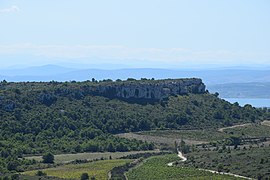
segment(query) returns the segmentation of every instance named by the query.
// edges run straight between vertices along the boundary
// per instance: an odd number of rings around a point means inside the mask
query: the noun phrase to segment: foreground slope
[[[141,165],[134,168],[130,170],[127,174],[128,179],[133,180],[139,179],[158,180],[169,179],[173,180],[186,179],[191,180],[195,180],[202,179],[200,180],[209,179],[221,180],[224,179],[243,179],[227,175],[213,174],[213,173],[188,167],[167,166],[169,165],[166,165],[170,162],[179,160],[177,156],[173,154],[173,155],[158,156],[154,156],[145,160],[145,162]]]

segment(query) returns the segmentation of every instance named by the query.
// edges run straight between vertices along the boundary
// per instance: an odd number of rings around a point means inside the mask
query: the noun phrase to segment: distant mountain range
[[[229,68],[224,69],[220,68],[215,70],[194,70],[190,69],[178,70],[167,69],[149,68],[135,68],[117,69],[109,70],[89,68],[89,69],[66,67],[55,65],[45,65],[43,66],[39,66],[23,68],[12,68],[0,70],[0,80],[6,79],[5,80],[14,82],[27,81],[49,81],[53,80],[58,81],[73,81],[71,80],[80,81],[90,80],[93,78],[97,79],[95,80],[110,79],[114,80],[119,79],[136,78],[134,79],[147,78],[163,79],[166,78],[179,78],[192,77],[201,78],[211,92],[219,92],[222,97],[258,97],[259,93],[261,97],[265,97],[270,98],[269,85],[270,87],[270,70],[263,70],[255,69],[257,70]]]

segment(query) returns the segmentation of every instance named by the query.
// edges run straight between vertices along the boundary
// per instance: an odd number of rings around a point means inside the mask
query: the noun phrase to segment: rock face
[[[127,81],[112,83],[108,85],[101,85],[97,86],[94,90],[96,94],[104,95],[104,96],[121,98],[128,99],[134,98],[137,99],[149,99],[158,100],[169,97],[171,95],[182,95],[190,93],[199,94],[205,93],[205,86],[201,79],[193,78],[188,79],[169,79],[163,80],[131,81]]]

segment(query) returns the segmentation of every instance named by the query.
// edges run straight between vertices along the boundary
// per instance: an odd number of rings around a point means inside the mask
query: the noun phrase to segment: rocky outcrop
[[[94,88],[94,93],[110,97],[114,97],[128,99],[132,98],[139,99],[149,99],[158,100],[169,97],[171,95],[182,95],[190,93],[200,94],[205,93],[205,86],[201,79],[193,78],[188,79],[177,79],[155,80],[126,81],[120,82],[116,82],[108,84],[101,84],[95,87]]]
[[[112,98],[118,98],[129,102],[148,103],[154,102],[170,97],[168,96],[182,95],[191,93],[196,94],[200,94],[205,93],[205,86],[201,79],[193,78],[187,79],[176,79],[154,80],[137,80],[133,79],[124,81],[119,80],[114,82],[111,80],[96,82],[98,81],[93,82],[71,83],[59,83],[55,82],[43,83],[14,83],[6,84],[1,88],[0,101],[0,111],[3,110],[9,112],[13,111],[20,106],[17,103],[21,100],[18,98],[26,86],[27,93],[23,96],[36,96],[36,101],[47,106],[50,106],[55,103],[62,97],[66,97],[70,99],[75,99],[80,100],[89,95],[93,96],[97,95]],[[40,87],[45,87],[41,92]],[[17,88],[12,88],[15,84]],[[27,103],[25,106],[30,107]],[[10,92],[5,94],[4,92]],[[18,87],[22,89],[17,89]]]

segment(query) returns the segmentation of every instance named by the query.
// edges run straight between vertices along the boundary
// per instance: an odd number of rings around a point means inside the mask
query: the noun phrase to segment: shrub
[[[14,174],[11,176],[11,180],[19,180],[19,174]]]
[[[81,176],[81,180],[89,180],[89,176],[88,173],[83,173]],[[91,177],[91,179],[92,179],[92,178]]]
[[[40,171],[37,171],[36,176],[46,176],[46,173],[42,171],[38,170]]]
[[[48,153],[42,156],[43,161],[41,162],[46,163],[54,163],[54,155],[50,153]]]

